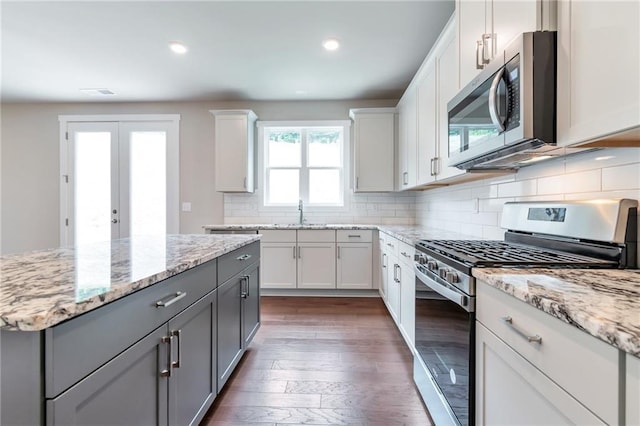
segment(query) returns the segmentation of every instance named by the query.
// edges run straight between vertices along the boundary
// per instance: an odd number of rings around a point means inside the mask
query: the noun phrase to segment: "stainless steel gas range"
[[[421,240],[416,245],[415,268],[416,277],[415,318],[415,335],[414,380],[433,418],[437,425],[474,425],[475,339],[475,279],[472,275],[472,268],[490,267],[505,268],[515,267],[576,268],[637,268],[637,200],[617,200],[564,201],[554,202],[518,202],[506,203],[503,209],[501,226],[507,230],[504,241],[470,240]]]

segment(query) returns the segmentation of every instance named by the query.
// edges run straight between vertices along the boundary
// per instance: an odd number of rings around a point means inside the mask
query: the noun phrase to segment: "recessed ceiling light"
[[[305,90],[297,90],[294,92],[298,95],[303,95],[307,94],[307,91]]]
[[[80,89],[80,91],[88,95],[93,96],[106,96],[115,95],[115,92],[111,91],[110,89],[104,88],[82,88],[84,89]]]
[[[615,158],[614,156],[603,156],[599,157],[596,157],[595,160],[598,161],[602,161],[610,159]]]
[[[188,51],[187,47],[183,44],[179,42],[174,41],[169,43],[169,47],[174,53],[179,54],[184,54]]]
[[[338,40],[334,38],[329,38],[331,39],[324,40],[322,45],[326,50],[333,51],[338,49],[340,45],[340,44]]]

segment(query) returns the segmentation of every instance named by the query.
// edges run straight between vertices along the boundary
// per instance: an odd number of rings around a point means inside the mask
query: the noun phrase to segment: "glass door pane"
[[[129,235],[165,235],[167,231],[167,177],[166,170],[167,134],[163,131],[131,131],[129,137]]]
[[[117,167],[114,160],[117,152],[117,143],[113,123],[102,123],[101,130],[93,130],[89,124],[81,124],[70,126],[71,158],[71,173],[70,180],[72,215],[70,219],[70,225],[73,229],[71,242],[75,245],[82,245],[99,241],[107,241],[118,236],[118,223],[111,222],[114,215],[112,211],[116,197],[113,190]]]

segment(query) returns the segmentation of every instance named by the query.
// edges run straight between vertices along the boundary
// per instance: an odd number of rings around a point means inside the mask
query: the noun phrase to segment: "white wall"
[[[522,168],[515,174],[430,190],[419,193],[416,200],[416,222],[421,225],[462,232],[471,236],[495,239],[503,239],[504,230],[500,226],[502,205],[508,201],[597,199],[602,198],[623,198],[640,199],[640,148],[614,148],[583,153]]]
[[[348,120],[348,108],[394,106],[397,100],[376,101],[302,102],[186,102],[164,103],[31,103],[1,104],[1,190],[0,195],[1,215],[0,252],[4,254],[59,246],[59,131],[58,114],[106,114],[165,113],[180,114],[180,200],[192,202],[192,212],[180,213],[180,233],[200,233],[204,224],[223,223],[223,195],[214,191],[214,178],[213,119],[209,109],[239,108],[253,109],[261,120]]]

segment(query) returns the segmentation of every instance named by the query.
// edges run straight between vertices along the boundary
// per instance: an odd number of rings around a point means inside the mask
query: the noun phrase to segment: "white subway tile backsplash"
[[[499,184],[498,187],[498,197],[511,197],[523,195],[535,195],[537,190],[537,181],[534,179],[530,179],[528,180],[518,181]]]
[[[601,169],[580,172],[541,178],[538,179],[538,195],[549,195],[582,192],[592,192],[601,190]],[[534,194],[521,194],[524,195],[536,195]]]
[[[605,191],[632,189],[640,187],[640,164],[636,163],[622,166],[603,168],[602,171],[602,190]]]
[[[586,152],[522,168],[517,174],[496,176],[481,180],[424,191],[416,196],[416,224],[463,232],[480,238],[503,239],[505,230],[500,227],[501,213],[504,203],[510,201],[535,201],[613,198],[623,198],[640,199],[640,148],[617,148]],[[477,198],[478,214],[473,210]]]
[[[566,158],[566,173],[572,173],[578,171],[598,169],[634,163],[640,163],[640,148],[616,148],[618,149],[600,150],[595,150],[584,153],[573,155]]]

